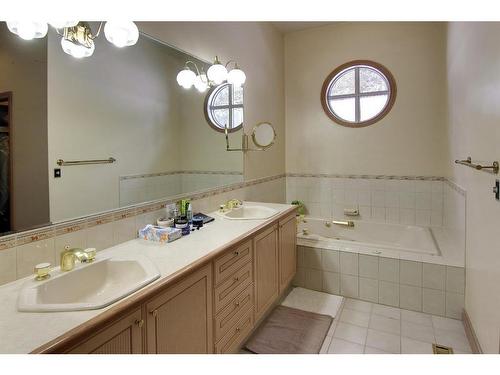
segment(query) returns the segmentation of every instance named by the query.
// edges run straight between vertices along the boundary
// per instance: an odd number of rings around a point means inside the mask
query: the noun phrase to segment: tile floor
[[[461,321],[367,302],[353,299],[346,298],[342,306],[334,320],[322,347],[320,354],[393,354],[397,353],[410,354],[432,354],[432,342],[452,347],[455,354],[465,354],[471,352],[469,344]]]

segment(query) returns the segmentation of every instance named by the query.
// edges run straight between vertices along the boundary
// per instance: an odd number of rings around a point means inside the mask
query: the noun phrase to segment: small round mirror
[[[255,145],[263,149],[266,149],[273,145],[276,137],[276,133],[271,123],[264,122],[256,125],[253,130],[252,134],[252,138]]]

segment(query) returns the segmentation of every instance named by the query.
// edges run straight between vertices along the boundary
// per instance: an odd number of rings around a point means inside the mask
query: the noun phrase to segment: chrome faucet
[[[96,254],[96,249],[94,248],[83,249],[79,248],[71,248],[67,244],[60,256],[60,269],[63,271],[70,271],[74,269],[77,260],[82,263],[89,263],[95,260]]]

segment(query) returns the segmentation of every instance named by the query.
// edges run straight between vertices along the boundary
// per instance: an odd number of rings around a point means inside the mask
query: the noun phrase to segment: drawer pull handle
[[[235,277],[234,280],[234,282],[238,282],[239,281],[239,277]]]
[[[239,256],[240,252],[238,251],[234,251],[234,255]]]
[[[240,306],[240,302],[236,302],[235,305],[235,307],[239,307]]]
[[[239,333],[241,330],[242,329],[238,327],[237,329],[236,327],[236,333]]]
[[[150,311],[150,313],[153,317],[157,317],[157,310],[152,310],[154,311]]]
[[[135,320],[135,324],[140,328],[142,328],[144,324],[144,320],[142,319],[138,320]]]

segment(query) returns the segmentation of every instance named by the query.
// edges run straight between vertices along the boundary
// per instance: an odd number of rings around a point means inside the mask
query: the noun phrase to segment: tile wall
[[[465,271],[463,267],[455,267],[347,252],[309,247],[298,246],[298,270],[293,284],[306,288],[401,308],[416,311],[453,318],[460,319],[464,304],[465,282]]]
[[[149,223],[153,223],[157,218],[165,215],[165,205],[183,198],[192,198],[194,211],[208,212],[215,211],[221,203],[233,198],[237,198],[242,200],[284,203],[285,199],[285,175],[277,175],[264,178],[242,182],[217,188],[193,195],[180,195],[168,200],[152,202],[80,219],[70,221],[31,231],[0,237],[0,285],[28,276],[32,273],[35,265],[42,262],[48,262],[57,266],[59,255],[66,244],[75,247],[95,247],[99,250],[136,238],[138,229]]]

